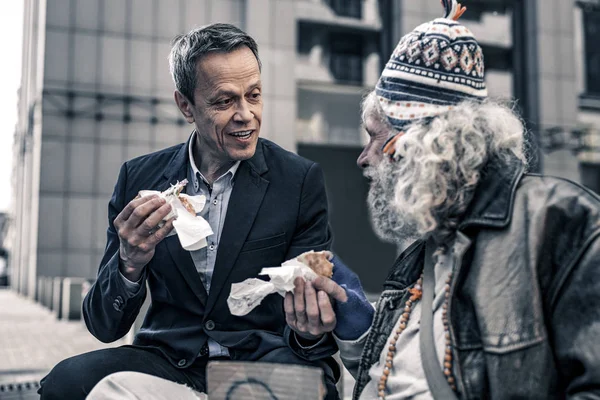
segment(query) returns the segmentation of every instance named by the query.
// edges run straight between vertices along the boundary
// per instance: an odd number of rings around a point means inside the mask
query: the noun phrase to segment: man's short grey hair
[[[245,46],[251,50],[256,58],[260,69],[261,65],[258,53],[258,47],[256,41],[250,36],[238,28],[230,24],[218,23],[195,29],[186,34],[176,36],[172,42],[172,48],[169,57],[170,72],[177,90],[183,94],[194,105],[194,94],[197,84],[197,63],[200,58],[212,52],[228,53]]]

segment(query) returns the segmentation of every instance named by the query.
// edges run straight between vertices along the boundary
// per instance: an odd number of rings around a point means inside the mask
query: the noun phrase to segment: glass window
[[[363,80],[363,37],[357,34],[341,33],[332,33],[330,36],[330,66],[331,72],[337,82],[356,84],[362,84]]]
[[[67,28],[70,27],[70,0],[48,0],[46,7],[46,18],[48,26],[61,27]]]
[[[103,17],[101,20],[101,29],[107,31],[118,33],[125,33],[128,26],[127,17],[128,19],[128,6],[126,1],[120,0],[104,0],[101,8],[103,13]]]
[[[297,52],[302,55],[307,55],[311,52],[312,48],[315,44],[314,36],[315,27],[311,25],[305,24],[300,21],[298,25],[297,44]]]
[[[153,42],[143,39],[131,39],[127,47],[128,51],[127,58],[129,58],[129,63],[128,68],[129,72],[128,81],[125,85],[132,88],[134,92],[140,95],[146,95],[150,94],[154,79],[151,74],[154,67],[153,65],[152,50]],[[160,53],[161,72],[164,68],[163,64],[168,64],[167,55]]]
[[[341,16],[362,19],[362,0],[327,0],[328,4],[337,15]]]
[[[45,45],[47,50],[45,54],[45,68],[44,70],[45,80],[63,83],[67,82],[71,77],[68,76],[68,61],[72,50],[69,45],[69,32],[57,31],[49,29],[46,32],[46,41]]]
[[[484,63],[486,71],[490,70],[507,71],[512,71],[513,67],[513,53],[511,48],[506,48],[497,46],[480,44],[484,55]]]
[[[181,12],[180,11],[180,3],[170,0],[161,0],[157,3],[158,11],[156,15],[157,19],[156,32],[159,37],[170,39],[180,32],[181,28],[180,19]]]
[[[75,82],[80,83],[94,85],[98,80],[96,68],[98,64],[97,60],[98,46],[98,36],[80,32],[76,32],[74,35],[74,57],[76,66],[74,66],[73,79]]]
[[[474,20],[479,21],[484,13],[506,14],[506,13],[512,6],[515,0],[470,0],[467,4],[465,1],[468,11],[460,18],[467,20]]]
[[[109,92],[122,92],[124,84],[125,72],[125,39],[121,37],[115,37],[105,36],[100,38],[101,53],[102,57],[100,61],[101,65],[101,78],[102,90]]]
[[[597,43],[597,39],[600,34],[600,9],[597,8],[591,9],[586,8],[583,13],[584,23],[585,62],[586,68],[585,79],[586,77],[586,92],[589,94],[600,95],[600,47]]]
[[[75,26],[80,29],[89,30],[98,30],[99,20],[98,16],[99,14],[99,4],[101,3],[96,0],[80,0],[76,2],[72,2],[75,6]]]

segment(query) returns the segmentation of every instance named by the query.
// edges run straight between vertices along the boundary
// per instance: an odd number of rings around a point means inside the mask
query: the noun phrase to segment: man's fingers
[[[137,228],[141,235],[148,235],[149,232],[154,230],[159,224],[171,211],[171,205],[165,203],[156,210],[145,219]]]
[[[319,306],[317,298],[317,293],[314,288],[311,282],[306,282],[305,285],[305,292],[304,290],[305,297],[306,313],[309,325],[309,330],[316,329],[320,327],[320,315]]]
[[[345,290],[331,279],[324,277],[320,276],[313,281],[313,285],[315,289],[323,291],[328,295],[338,301],[345,303],[347,300],[347,295]]]
[[[115,221],[123,222],[129,219],[135,209],[139,206],[158,197],[156,194],[151,196],[141,197],[130,201],[116,218]]]
[[[296,317],[294,309],[294,299],[292,294],[288,292],[286,295],[284,299],[284,309],[286,317],[286,321],[291,327],[295,328],[296,321]]]
[[[162,206],[166,201],[162,198],[156,197],[151,200],[144,203],[136,207],[126,221],[131,228],[135,228],[142,224],[143,221],[151,214]]]
[[[166,238],[173,228],[173,224],[174,218],[170,219],[161,227],[151,235],[149,237],[148,243],[153,247],[154,247],[159,243],[165,238]]]
[[[317,295],[318,299],[318,304],[320,311],[320,318],[323,328],[326,332],[330,332],[335,328],[336,324],[336,317],[328,295],[323,291],[319,291]]]
[[[294,306],[297,323],[298,328],[302,329],[306,326],[307,321],[304,291],[305,281],[301,278],[296,278],[294,284],[295,282],[294,295]]]

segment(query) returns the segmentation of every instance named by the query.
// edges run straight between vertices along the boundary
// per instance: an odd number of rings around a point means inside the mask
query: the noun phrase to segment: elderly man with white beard
[[[368,204],[374,229],[382,239],[395,243],[414,241],[395,261],[383,286],[370,329],[355,341],[337,340],[344,363],[356,379],[354,399],[600,399],[600,198],[587,189],[566,180],[527,173],[523,124],[511,109],[487,98],[481,49],[471,32],[456,21],[465,9],[454,1],[444,0],[446,16],[419,27],[402,39],[386,67],[374,91],[363,100],[363,124],[371,139],[357,161],[371,181]],[[297,322],[296,304],[315,303],[300,289],[286,299],[286,317],[291,326]],[[331,292],[338,284],[323,277],[312,283],[314,289]],[[335,308],[338,323],[361,318],[343,308]]]

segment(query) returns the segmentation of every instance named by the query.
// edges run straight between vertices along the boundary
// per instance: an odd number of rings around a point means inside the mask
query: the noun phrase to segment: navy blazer
[[[96,281],[84,299],[83,314],[87,327],[94,336],[104,342],[112,342],[124,336],[133,324],[146,296],[146,280],[151,294],[151,305],[142,326],[135,339],[134,345],[152,347],[159,350],[176,366],[182,368],[192,364],[209,336],[230,349],[234,359],[255,360],[275,349],[289,348],[289,329],[286,324],[282,298],[279,294],[270,295],[253,312],[241,317],[231,316],[226,303],[232,284],[256,277],[263,267],[276,266],[308,250],[330,249],[332,239],[328,224],[328,208],[323,175],[317,164],[284,150],[268,140],[259,139],[255,155],[250,160],[242,161],[236,174],[217,255],[210,293],[206,293],[190,254],[181,247],[177,236],[169,236],[157,246],[154,257],[144,269],[141,290],[130,298],[119,274],[119,240],[112,221],[140,190],[164,190],[177,181],[186,178],[189,166],[188,143],[182,144],[128,161],[122,166],[108,210],[107,244]],[[295,353],[305,359],[327,357],[337,350],[330,345],[312,353],[294,348]]]

